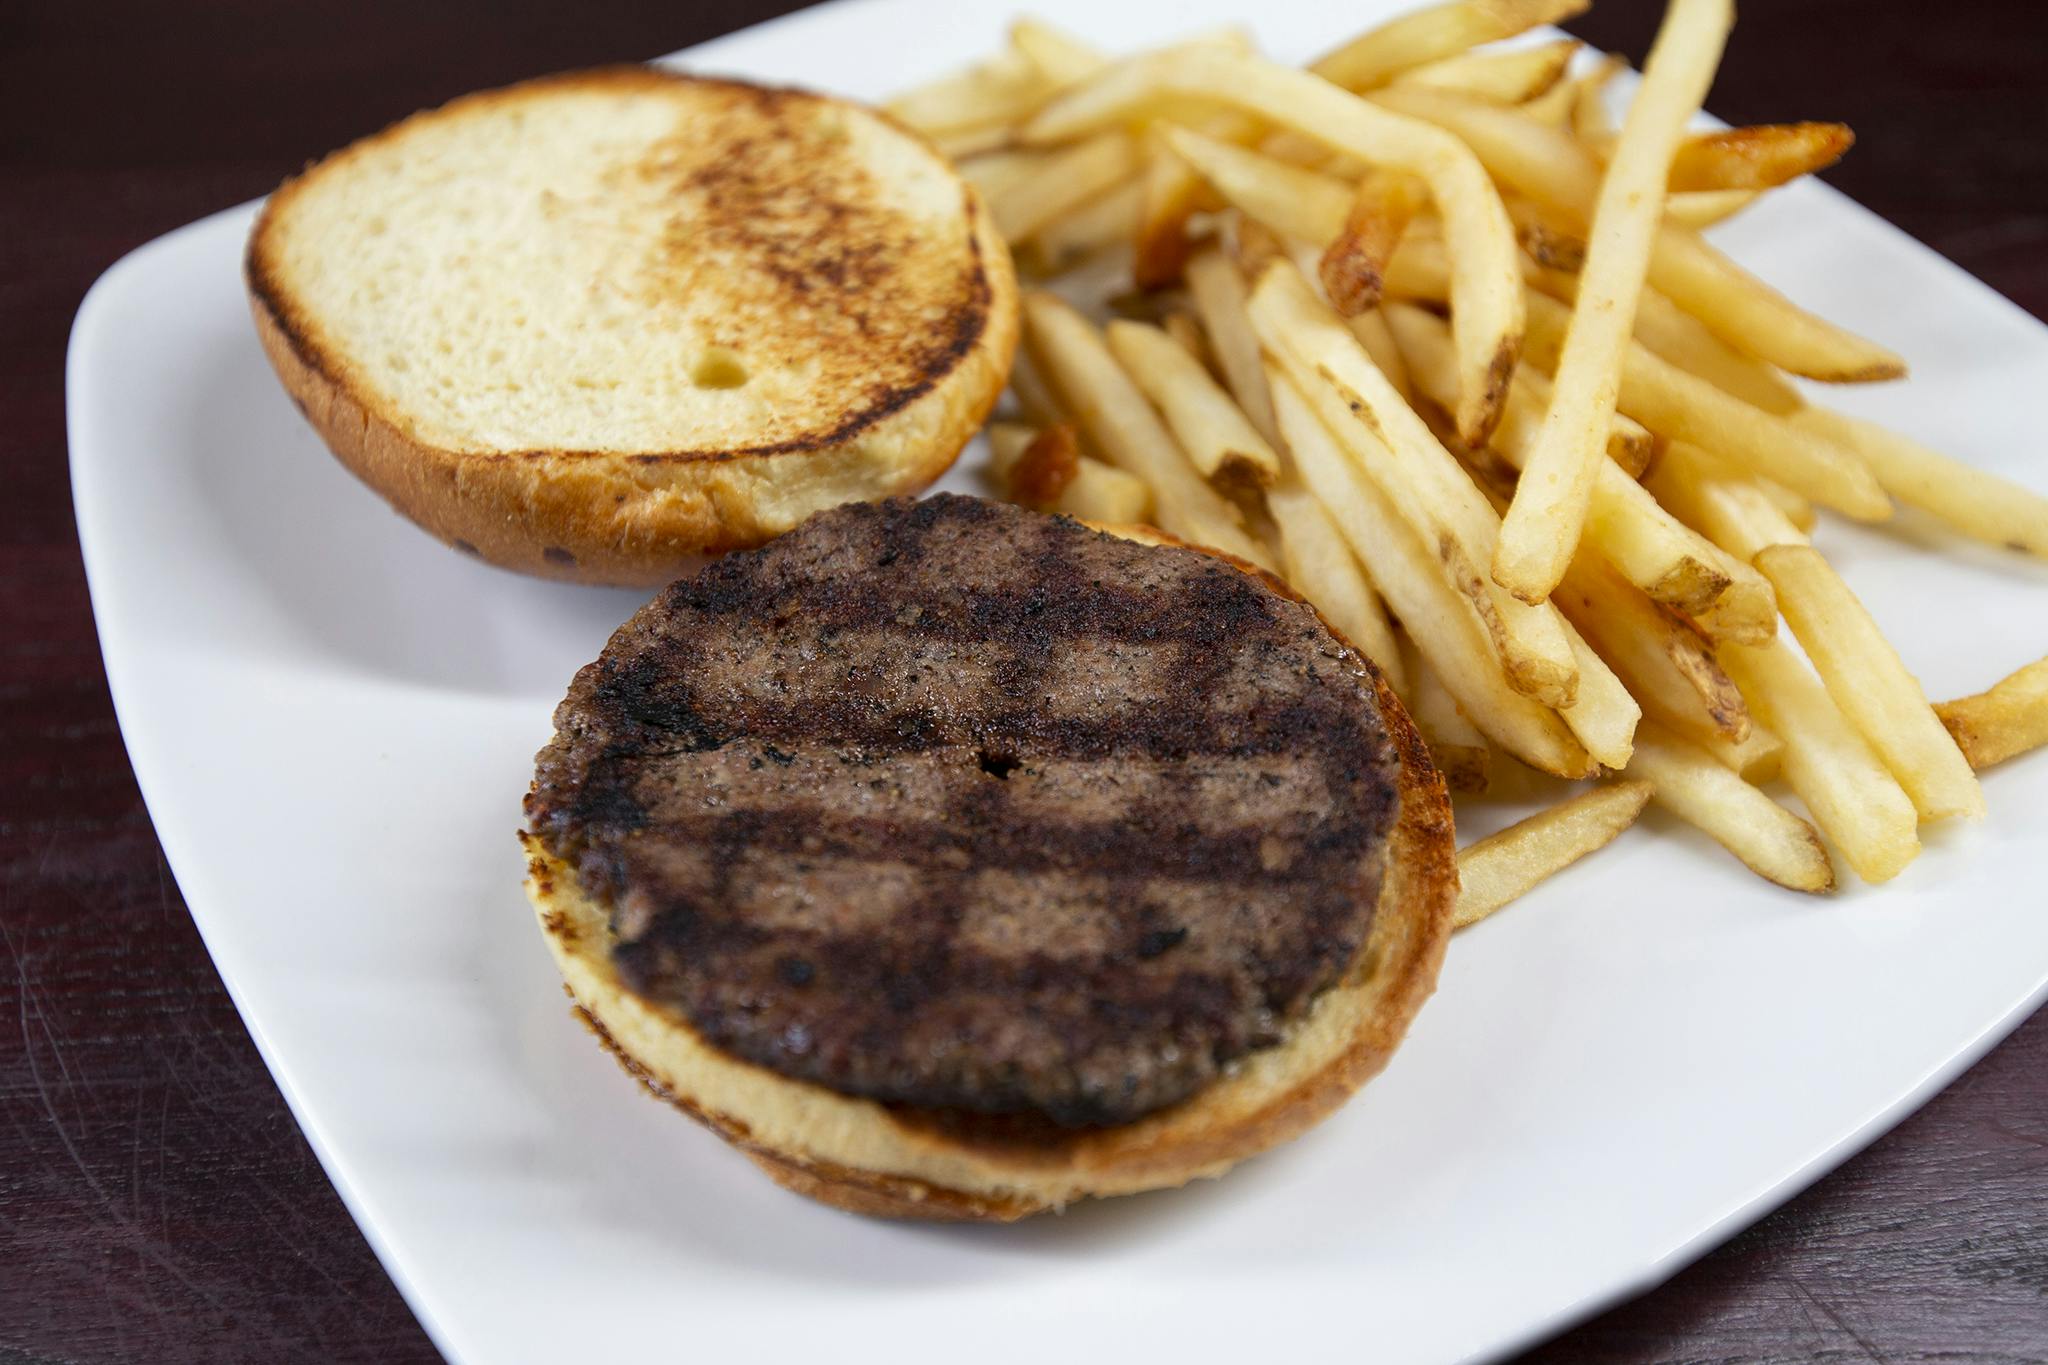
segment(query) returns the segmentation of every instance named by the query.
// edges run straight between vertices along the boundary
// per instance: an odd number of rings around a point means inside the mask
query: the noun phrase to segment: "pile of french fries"
[[[1281,574],[1386,675],[1413,715],[1453,793],[1483,795],[1507,758],[1589,788],[1461,852],[1460,925],[1479,920],[1619,834],[1653,800],[1783,887],[1825,893],[1836,885],[1833,851],[1867,882],[1890,880],[1918,854],[1920,824],[1984,812],[1976,770],[2048,741],[2048,659],[1973,697],[1936,706],[1810,537],[1819,509],[1878,523],[1904,502],[1992,545],[2048,556],[2048,499],[1810,400],[1787,377],[1854,384],[1903,378],[1899,356],[1802,309],[1710,245],[1699,231],[1836,160],[1853,140],[1840,124],[1797,124],[1691,132],[1733,24],[1731,0],[1671,0],[1624,122],[1609,122],[1605,92],[1621,63],[1582,61],[1572,40],[1493,45],[1582,11],[1588,0],[1450,0],[1370,30],[1302,70],[1262,57],[1241,32],[1209,33],[1154,51],[1116,58],[1036,20],[1017,20],[1007,49],[973,69],[900,96],[888,109],[941,146],[982,193],[1026,274],[1060,287],[1029,290],[1010,416],[990,427],[995,477],[1014,500],[1103,524],[1147,523]],[[1764,791],[1776,782],[1798,797],[1807,819]]]

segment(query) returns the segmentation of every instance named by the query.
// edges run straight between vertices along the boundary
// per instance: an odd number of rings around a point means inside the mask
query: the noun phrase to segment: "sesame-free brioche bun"
[[[1395,755],[1398,808],[1391,826],[1377,906],[1366,938],[1340,982],[1324,991],[1281,1044],[1249,1054],[1234,1069],[1177,1104],[1115,1126],[1072,1129],[963,1123],[838,1092],[743,1060],[708,1042],[679,1011],[630,990],[615,967],[609,911],[579,886],[574,871],[525,832],[528,895],[580,1016],[623,1067],[650,1091],[710,1127],[789,1189],[846,1210],[876,1216],[955,1221],[1010,1221],[1087,1198],[1181,1186],[1293,1138],[1329,1114],[1385,1065],[1437,981],[1458,886],[1451,812],[1443,783],[1412,723],[1379,672],[1360,662]],[[1115,534],[1154,544],[1180,543],[1148,527],[1104,527]],[[1279,594],[1302,600],[1269,574],[1231,560]]]
[[[1006,248],[976,194],[927,142],[871,110],[826,96],[624,65],[559,75],[479,94],[409,117],[318,162],[272,195],[248,242],[245,271],[257,332],[284,385],[337,457],[400,511],[451,546],[513,570],[578,581],[647,585],[667,582],[702,556],[760,544],[829,505],[920,490],[946,470],[1003,388],[1017,336],[1016,286]]]

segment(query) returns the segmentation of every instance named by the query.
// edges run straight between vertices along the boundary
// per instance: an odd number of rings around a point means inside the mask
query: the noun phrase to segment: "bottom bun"
[[[1399,806],[1372,928],[1343,980],[1323,993],[1284,1042],[1246,1057],[1220,1079],[1178,1104],[1125,1124],[1085,1130],[956,1120],[837,1092],[742,1060],[708,1043],[678,1010],[636,995],[614,969],[609,914],[531,834],[520,834],[528,856],[527,892],[579,1013],[629,1075],[739,1148],[782,1186],[839,1208],[872,1216],[947,1221],[1010,1221],[1080,1200],[1170,1187],[1221,1174],[1237,1162],[1297,1136],[1332,1112],[1387,1063],[1436,981],[1447,941],[1457,885],[1451,811],[1443,784],[1404,709],[1375,669],[1369,674],[1399,766]],[[1268,575],[1258,575],[1277,590],[1296,597]]]

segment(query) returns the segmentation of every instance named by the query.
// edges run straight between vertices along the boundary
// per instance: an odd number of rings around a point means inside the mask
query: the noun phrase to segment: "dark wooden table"
[[[180,5],[13,0],[0,20],[0,642],[0,1360],[430,1360],[433,1352],[316,1165],[220,986],[161,856],[123,751],[104,683],[69,508],[61,366],[70,317],[92,279],[126,250],[202,214],[262,193],[305,160],[406,112],[468,90],[564,66],[643,57],[713,36],[793,5],[642,0],[605,6],[385,0],[291,6],[246,0]],[[1804,1196],[1660,1288],[1533,1353],[1540,1361],[2048,1361],[2048,1014],[2034,1020],[1924,1110]],[[2048,313],[2048,6],[2027,0],[1748,0],[1713,107],[1733,119],[1844,118],[1862,135],[1836,183],[2042,317]],[[1645,0],[1606,0],[1576,27],[1591,40],[1641,57],[1659,8]]]

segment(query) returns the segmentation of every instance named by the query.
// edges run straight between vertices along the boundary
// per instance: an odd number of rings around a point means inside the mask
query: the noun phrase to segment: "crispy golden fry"
[[[1789,423],[1786,419],[1756,408],[1656,356],[1638,343],[1626,348],[1618,403],[1621,410],[1664,437],[1700,445],[1727,459],[1774,478],[1806,496],[1858,520],[1879,521],[1891,515],[1891,503],[1876,480],[1854,455]],[[1530,295],[1527,360],[1545,371],[1554,366],[1571,313],[1562,305],[1542,294]]]
[[[1560,710],[1559,715],[1591,757],[1603,767],[1616,771],[1626,766],[1632,750],[1634,734],[1642,716],[1641,706],[1606,660],[1598,654],[1567,618],[1561,621],[1580,673],[1577,695],[1572,704]]]
[[[1460,712],[1452,695],[1418,652],[1412,640],[1404,640],[1402,656],[1410,678],[1409,712],[1449,790],[1456,794],[1483,795],[1490,785],[1491,752],[1483,734]]]
[[[1623,781],[1595,787],[1474,843],[1458,852],[1460,894],[1454,913],[1453,928],[1463,928],[1484,919],[1560,871],[1607,844],[1634,823],[1653,791],[1651,782]]]
[[[1682,442],[1673,442],[1646,484],[1664,506],[1734,557],[1747,564],[1768,545],[1808,543],[1805,533],[1792,522],[1755,481],[1696,447]]]
[[[1019,267],[1041,276],[1059,275],[1093,254],[1130,240],[1138,223],[1142,186],[1134,183],[1117,186],[1043,226],[1018,252]]]
[[[1687,119],[1697,113],[1720,59],[1733,18],[1732,0],[1671,0],[1596,203],[1578,297],[1554,372],[1554,393],[1504,521],[1492,569],[1494,580],[1525,601],[1541,601],[1560,581],[1579,543],[1600,472],[1614,473],[1603,454],[1661,210],[1659,188]]]
[[[1724,766],[1754,785],[1761,785],[1780,776],[1785,744],[1775,731],[1757,721],[1752,713],[1750,733],[1743,741],[1733,741],[1718,733],[1703,734],[1686,732],[1688,738],[1699,745]]]
[[[1645,712],[1665,723],[1699,735],[1718,733],[1736,744],[1748,738],[1752,721],[1739,691],[1719,665],[1707,640],[1689,623],[1656,606],[1606,566],[1582,557],[1575,561],[1555,596],[1556,604],[1614,670]]]
[[[1107,326],[1109,348],[1131,378],[1162,415],[1175,438],[1205,478],[1224,486],[1266,488],[1277,482],[1281,471],[1279,456],[1229,396],[1186,350],[1160,329],[1143,323],[1117,319]]]
[[[1056,89],[1033,66],[1010,53],[996,59],[912,89],[885,102],[882,109],[903,123],[925,134],[952,133],[994,125],[1011,125],[1035,112]]]
[[[1818,521],[1816,509],[1811,501],[1772,479],[1756,476],[1754,480],[1760,490],[1771,501],[1803,532],[1810,533]]]
[[[1012,45],[1049,88],[1057,89],[1092,77],[1112,63],[1109,56],[1082,40],[1035,17],[1022,17],[1012,22],[1009,34]]]
[[[1455,135],[1350,96],[1314,75],[1262,60],[1209,48],[1184,48],[1129,61],[1053,100],[1021,130],[1026,143],[1060,142],[1126,120],[1172,94],[1205,97],[1317,138],[1332,147],[1391,170],[1410,172],[1425,182],[1442,220],[1449,248],[1454,325],[1461,359],[1461,399],[1456,415],[1459,432],[1475,444],[1491,431],[1520,347],[1523,301],[1512,226],[1484,167]],[[1321,246],[1333,233],[1307,239]]]
[[[1584,75],[1571,83],[1572,99],[1569,116],[1571,132],[1585,145],[1594,146],[1613,136],[1614,129],[1607,111],[1605,93],[1615,76],[1628,68],[1627,60],[1609,53]]]
[[[1179,157],[1236,209],[1284,235],[1317,244],[1332,241],[1343,232],[1354,194],[1343,181],[1319,171],[1306,169],[1183,127],[1168,125],[1160,130],[1165,141]]]
[[[1584,267],[1586,242],[1583,230],[1565,230],[1557,217],[1529,199],[1511,195],[1505,201],[1516,228],[1518,241],[1528,258],[1544,270],[1569,279],[1575,292],[1578,272]],[[1532,280],[1540,277],[1524,269]]]
[[[1775,545],[1761,551],[1754,562],[1774,584],[1785,619],[1827,687],[1829,695],[1879,753],[1925,820],[1981,816],[1986,812],[1981,789],[1964,756],[1931,707],[1920,686],[1861,603],[1822,556],[1808,545]]]
[[[1297,387],[1274,365],[1266,371],[1282,435],[1301,475],[1355,551],[1390,610],[1402,620],[1429,624],[1416,642],[1421,655],[1443,681],[1466,715],[1491,741],[1533,768],[1567,778],[1589,777],[1597,767],[1555,712],[1509,687],[1488,638],[1436,558],[1398,516],[1388,498],[1340,446]]]
[[[1009,147],[967,157],[955,166],[961,176],[975,186],[985,200],[992,201],[998,196],[1005,194],[1047,164],[1053,154],[1042,149]]]
[[[1787,418],[1792,425],[1852,451],[1871,471],[1889,494],[1930,514],[1967,536],[2022,552],[2048,557],[2048,497],[1984,470],[1947,457],[1873,423],[1817,407],[1803,409]]]
[[[1791,890],[1812,893],[1832,892],[1836,881],[1828,854],[1813,828],[1691,742],[1647,720],[1639,729],[1635,752],[1627,774],[1650,782],[1656,802],[1716,840],[1761,876]]]
[[[1262,345],[1304,386],[1305,394],[1327,422],[1335,421],[1340,439],[1353,432],[1370,433],[1385,454],[1371,474],[1438,556],[1492,636],[1512,683],[1551,707],[1571,704],[1578,670],[1555,614],[1547,605],[1521,603],[1482,578],[1499,530],[1493,507],[1371,360],[1342,321],[1314,295],[1305,277],[1285,261],[1270,265],[1253,290],[1249,312]]]
[[[1515,107],[1523,116],[1547,126],[1561,128],[1568,126],[1574,105],[1574,90],[1571,82],[1561,80],[1549,89]]]
[[[1070,425],[1060,424],[1040,430],[1027,424],[996,422],[986,428],[991,450],[991,467],[1007,499],[1040,510],[1051,510],[1073,479],[1081,457],[1076,433]]]
[[[1123,183],[1138,170],[1138,156],[1131,138],[1120,132],[1103,133],[1056,152],[1013,182],[989,195],[990,214],[1006,239],[1015,242],[1025,240],[1041,228]]]
[[[1800,123],[1738,127],[1692,135],[1675,148],[1666,185],[1670,192],[1757,191],[1769,189],[1836,164],[1855,142],[1847,124],[1804,122]],[[1609,160],[1613,146],[1584,138],[1597,159]]]
[[[1211,245],[1198,252],[1188,263],[1186,275],[1190,293],[1224,382],[1247,419],[1273,448],[1282,444],[1267,388],[1259,344],[1248,314],[1248,291],[1236,264],[1218,248]]]
[[[1504,105],[1518,105],[1541,96],[1560,82],[1581,45],[1574,39],[1561,39],[1533,46],[1470,52],[1413,68],[1395,77],[1394,84],[1442,89]]]
[[[2048,743],[2048,658],[2016,671],[1983,693],[1937,704],[1935,710],[1974,770],[1979,770]]]
[[[1028,424],[997,422],[988,427],[992,472],[1010,499],[1084,520],[1114,524],[1145,522],[1151,514],[1151,495],[1145,484],[1137,478],[1079,452],[1073,428],[1062,424],[1041,430]],[[1064,467],[1067,471],[1055,496],[1043,503],[1021,494],[1035,484],[1042,490],[1046,469]],[[1037,470],[1030,467],[1034,458],[1041,463]]]
[[[1605,448],[1610,459],[1632,479],[1640,479],[1652,463],[1658,444],[1657,439],[1647,428],[1624,414],[1617,412],[1610,427]],[[1532,437],[1549,405],[1552,390],[1549,378],[1533,367],[1518,367],[1502,426],[1513,418]]]
[[[1657,233],[1648,270],[1648,282],[1737,348],[1798,374],[1834,382],[1864,382],[1902,377],[1907,367],[1897,355],[1802,310],[1707,244],[1691,229],[1666,221]],[[1519,112],[1432,90],[1391,87],[1374,93],[1371,102],[1455,132],[1502,185],[1560,218],[1564,231],[1584,231],[1598,196],[1601,177],[1598,161],[1570,134],[1528,118]]]
[[[1341,316],[1357,316],[1376,306],[1380,296],[1385,270],[1411,220],[1427,203],[1426,189],[1418,179],[1401,172],[1374,172],[1361,179],[1341,231],[1330,241],[1319,262],[1318,276],[1328,297]]]
[[[1370,89],[1414,68],[1457,56],[1477,45],[1502,39],[1541,25],[1556,23],[1586,11],[1591,0],[1451,0],[1401,16],[1366,32],[1315,62],[1310,69],[1317,75],[1352,90]]]
[[[1403,356],[1383,314],[1377,309],[1347,319],[1350,329],[1372,360],[1405,401],[1412,401],[1412,384]],[[1454,401],[1454,388],[1449,397]],[[1448,412],[1450,402],[1443,405]]]
[[[1213,378],[1221,377],[1201,324],[1193,313],[1178,311],[1166,313],[1159,325],[1185,352]]]
[[[950,132],[927,134],[928,138],[941,155],[956,163],[1013,149],[1013,124],[997,123]]]
[[[1353,551],[1314,494],[1296,478],[1290,478],[1266,492],[1266,506],[1278,533],[1286,580],[1315,605],[1333,627],[1380,669],[1398,696],[1410,696],[1411,678],[1378,596]]]
[[[1777,615],[1768,585],[1755,571],[1681,524],[1627,474],[1609,461],[1596,478],[1585,544],[1653,599],[1696,617],[1707,611],[1739,580],[1752,598],[1746,615],[1768,636]],[[1448,338],[1437,318],[1406,305],[1391,305],[1386,312],[1421,392],[1435,402],[1447,384]],[[1521,469],[1534,439],[1541,408],[1527,390],[1533,378],[1518,374],[1505,414],[1489,444],[1512,468]]]
[[[1770,367],[1731,348],[1699,322],[1656,291],[1646,288],[1639,298],[1634,328],[1635,339],[1656,356],[1704,379],[1749,404],[1775,414],[1792,413],[1803,404],[1799,394]],[[1579,282],[1575,273],[1539,265],[1526,271],[1530,284],[1548,296],[1568,304],[1577,302]]]
[[[1028,291],[1023,298],[1027,335],[1035,354],[1091,442],[1111,463],[1143,480],[1153,492],[1161,528],[1194,543],[1212,547],[1272,570],[1271,556],[1242,527],[1239,511],[1205,482],[1116,361],[1097,329],[1067,303],[1041,291]]]
[[[1820,682],[1781,640],[1764,647],[1734,647],[1723,652],[1723,662],[1740,685],[1749,704],[1783,736],[1783,773],[1822,830],[1863,880],[1879,884],[1897,875],[1918,853],[1917,817],[1913,803],[1864,738],[1843,715]]]
[[[1020,346],[1014,358],[1010,378],[1010,392],[1025,423],[1038,429],[1071,422],[1061,402],[1049,386],[1025,347]]]
[[[1141,181],[1141,207],[1134,242],[1133,281],[1142,289],[1161,289],[1179,280],[1195,244],[1188,225],[1196,213],[1219,206],[1218,194],[1198,170],[1172,148],[1164,134],[1169,125],[1160,123],[1147,136],[1146,168]],[[1258,121],[1234,110],[1216,110],[1193,117],[1190,130],[1228,148],[1255,139],[1261,126]]]
[[[1752,190],[1723,190],[1719,191],[1694,191],[1668,194],[1665,199],[1664,214],[1666,222],[1697,230],[1726,221],[1752,206],[1765,192]]]

